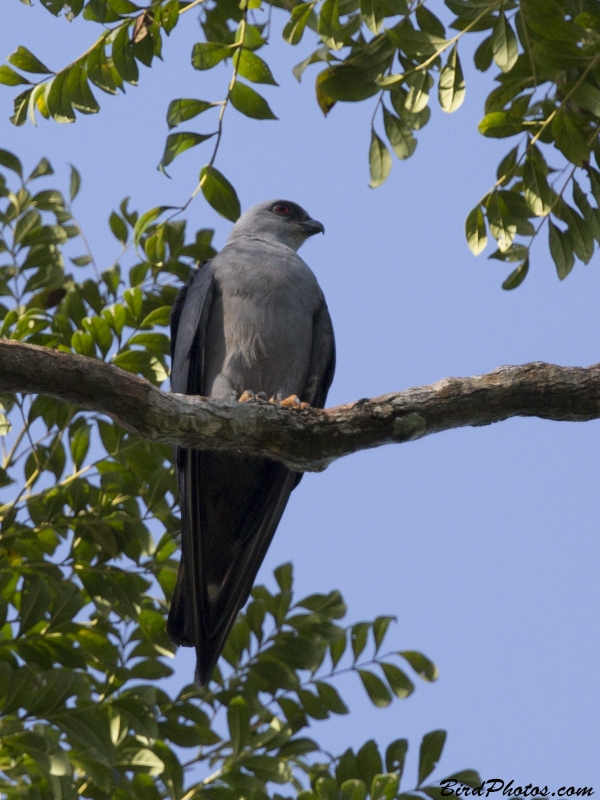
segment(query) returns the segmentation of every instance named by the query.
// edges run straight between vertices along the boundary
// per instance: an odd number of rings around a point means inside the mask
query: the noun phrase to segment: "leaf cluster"
[[[500,69],[479,127],[482,136],[498,138],[521,136],[521,143],[499,164],[497,181],[468,216],[466,233],[470,249],[477,255],[486,247],[488,233],[496,240],[498,248],[490,257],[518,265],[503,284],[506,289],[517,287],[528,273],[531,244],[547,219],[549,248],[561,280],[570,272],[576,259],[588,263],[598,242],[597,174],[590,166],[590,155],[597,152],[600,117],[600,14],[596,0],[444,0],[454,17],[447,26],[434,11],[435,3],[400,0],[315,0],[273,3],[281,12],[283,38],[294,47],[306,39],[309,30],[319,45],[293,69],[298,81],[308,66],[319,63],[323,67],[316,77],[316,99],[325,115],[339,102],[360,102],[374,98],[369,159],[372,188],[381,185],[391,172],[392,152],[401,160],[411,157],[417,146],[416,133],[430,121],[430,98],[437,81],[437,98],[442,111],[453,113],[464,101],[466,85],[458,47],[465,33],[479,37],[473,61],[478,70]],[[38,112],[59,122],[74,122],[76,114],[99,111],[90,84],[112,95],[139,80],[138,62],[150,67],[155,57],[161,57],[163,33],[169,35],[189,8],[200,6],[203,38],[192,47],[191,65],[201,72],[231,60],[230,78],[224,98],[216,101],[192,98],[173,99],[166,114],[170,129],[203,115],[218,115],[213,130],[169,132],[159,169],[164,170],[180,153],[213,139],[213,153],[200,171],[197,189],[220,214],[234,221],[241,214],[235,188],[214,165],[223,131],[224,113],[229,106],[256,120],[276,119],[266,99],[249,84],[277,85],[270,68],[258,52],[270,41],[272,20],[264,21],[262,0],[153,0],[147,8],[126,0],[44,0],[43,6],[54,15],[82,16],[103,26],[100,37],[81,57],[55,73],[21,45],[0,70],[0,82],[13,87],[23,83],[28,87],[15,98],[14,123],[20,125]],[[548,166],[550,155],[559,156],[560,168]],[[543,217],[537,228],[530,220]]]
[[[488,231],[496,241],[498,249],[489,257],[517,265],[502,285],[506,289],[513,289],[523,281],[528,272],[533,241],[546,224],[550,252],[561,280],[568,275],[577,259],[588,264],[600,240],[600,173],[591,164],[592,154],[598,167],[599,152],[598,137],[600,118],[600,12],[596,3],[522,0],[501,11],[475,54],[475,65],[484,72],[494,63],[502,70],[496,79],[498,86],[489,94],[479,130],[485,136],[497,138],[520,136],[520,142],[507,153],[498,166],[496,184],[469,214],[466,224],[466,236],[471,249],[476,255],[486,247]],[[557,166],[550,166],[549,157],[557,158]]]
[[[377,708],[413,693],[415,676],[434,681],[437,669],[423,654],[409,650],[381,652],[392,618],[381,616],[371,622],[344,624],[346,606],[338,591],[294,600],[291,564],[276,569],[277,590],[256,586],[245,612],[239,615],[208,688],[171,691],[160,681],[171,676],[175,649],[166,634],[166,615],[177,577],[178,503],[171,449],[135,438],[110,420],[52,398],[1,395],[0,435],[2,503],[0,507],[0,793],[9,800],[76,800],[119,800],[276,798],[301,795],[305,798],[392,798],[399,795],[407,742],[401,739],[388,746],[385,763],[373,741],[340,757],[323,752],[305,728],[349,709],[335,684],[339,674],[352,673]],[[119,257],[106,270],[98,266],[88,250],[71,206],[81,186],[80,174],[72,168],[69,194],[45,186],[54,171],[44,158],[28,176],[16,155],[0,149],[0,321],[3,337],[102,359],[161,383],[168,373],[166,326],[179,281],[188,279],[195,263],[211,256],[211,231],[202,230],[187,244],[185,224],[172,217],[159,223],[164,207],[137,214],[126,201],[108,219]],[[436,800],[440,789],[425,784],[439,758],[446,734],[438,730],[423,738],[417,790]],[[460,780],[475,782],[477,776],[468,771]]]

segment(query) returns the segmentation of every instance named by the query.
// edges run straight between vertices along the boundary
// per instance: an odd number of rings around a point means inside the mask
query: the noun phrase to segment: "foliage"
[[[349,712],[333,682],[341,673],[354,672],[376,708],[413,693],[410,669],[428,682],[436,678],[435,666],[414,650],[380,654],[392,617],[343,626],[346,607],[338,591],[293,601],[291,564],[276,569],[277,591],[257,585],[245,613],[240,614],[209,687],[201,691],[190,685],[172,695],[159,681],[170,676],[174,648],[166,634],[166,613],[176,580],[177,503],[171,449],[135,438],[107,419],[51,398],[2,395],[0,485],[12,495],[0,508],[0,794],[8,799],[67,800],[81,796],[101,800],[208,797],[217,800],[280,797],[274,786],[303,798],[392,798],[398,796],[407,746],[403,738],[388,745],[384,761],[374,741],[336,757],[322,751],[314,740],[300,734],[314,721]],[[0,179],[0,317],[3,337],[106,360],[159,384],[168,376],[166,323],[177,290],[173,282],[187,278],[195,263],[211,255],[211,231],[200,230],[187,245],[185,223],[173,220],[158,224],[156,211],[139,216],[124,203],[109,219],[122,262],[134,248],[127,276],[117,261],[101,272],[88,251],[71,207],[80,185],[79,173],[72,169],[69,200],[57,189],[39,188],[54,171],[44,158],[26,179],[20,160],[0,149],[0,161],[8,170]],[[440,789],[425,784],[441,755],[446,733],[433,730],[421,743],[417,792],[437,800]],[[469,770],[456,777],[469,786],[480,780]]]
[[[192,98],[172,99],[166,116],[170,129],[206,114],[217,113],[216,125],[208,133],[187,130],[168,134],[160,167],[164,170],[180,153],[212,139],[212,154],[200,172],[197,189],[220,214],[234,221],[241,212],[234,187],[214,165],[223,131],[223,117],[228,106],[259,121],[276,119],[266,100],[250,84],[276,84],[271,69],[259,53],[272,35],[271,5],[278,7],[283,38],[292,46],[315,36],[318,46],[293,69],[298,81],[312,63],[323,67],[316,77],[316,99],[325,115],[339,102],[374,102],[369,157],[372,187],[380,186],[389,175],[393,161],[383,135],[399,160],[415,153],[418,132],[430,119],[429,101],[437,78],[437,97],[442,110],[451,114],[461,106],[467,88],[458,50],[466,33],[479,39],[473,62],[478,70],[499,69],[478,130],[485,136],[499,138],[521,137],[498,166],[496,182],[467,216],[466,233],[469,246],[476,256],[486,248],[488,232],[498,245],[491,258],[518,265],[502,285],[509,290],[521,284],[529,269],[531,245],[545,226],[559,278],[565,278],[577,260],[589,262],[600,239],[600,173],[590,163],[592,153],[599,163],[598,127],[600,122],[600,10],[595,0],[444,0],[454,18],[441,20],[439,5],[423,0],[277,0],[271,4],[256,0],[152,0],[146,8],[127,0],[41,0],[48,12],[71,19],[80,16],[102,26],[102,33],[84,54],[57,72],[49,69],[23,45],[8,58],[12,66],[0,66],[0,83],[27,87],[15,97],[13,123],[20,126],[38,113],[60,122],[74,122],[77,113],[95,113],[100,109],[91,86],[111,95],[139,81],[139,63],[148,66],[162,53],[162,36],[172,34],[186,12],[199,6],[204,38],[192,47],[192,68],[202,71],[231,60],[232,68],[224,99],[214,101]]]

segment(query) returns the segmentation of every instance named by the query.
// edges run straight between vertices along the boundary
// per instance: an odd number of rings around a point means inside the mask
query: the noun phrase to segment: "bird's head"
[[[296,251],[311,236],[317,233],[324,233],[324,227],[321,222],[312,219],[306,211],[297,204],[286,200],[273,200],[260,203],[252,207],[241,216],[236,223],[230,235],[229,240],[244,236],[250,236],[280,243],[285,245]]]

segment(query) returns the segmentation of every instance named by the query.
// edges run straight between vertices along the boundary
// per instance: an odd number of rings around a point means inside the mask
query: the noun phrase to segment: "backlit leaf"
[[[375,188],[381,185],[387,178],[391,170],[392,160],[389,152],[383,141],[379,137],[372,128],[371,139],[371,143],[369,153],[369,160],[371,180],[369,184],[371,188]]]
[[[458,54],[457,47],[455,44],[450,52],[448,59],[440,74],[438,88],[439,86],[439,100],[441,108],[448,113],[452,113],[462,105],[466,91],[464,77]]]
[[[236,81],[230,93],[230,100],[235,109],[249,117],[256,119],[278,119],[271,110],[266,100],[252,88],[236,80]]]
[[[226,218],[234,222],[237,220],[241,212],[240,204],[234,188],[218,170],[210,165],[208,165],[202,168],[200,175],[200,183],[203,195],[212,207],[220,214]]]

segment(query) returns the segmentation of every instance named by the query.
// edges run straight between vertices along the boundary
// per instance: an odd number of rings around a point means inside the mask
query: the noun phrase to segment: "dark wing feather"
[[[207,324],[214,290],[210,261],[202,263],[190,281],[180,292],[174,304],[171,316],[171,391],[183,394],[199,394],[202,378],[202,357]],[[182,530],[181,541],[182,552],[177,581],[168,617],[167,631],[174,644],[193,647],[196,641],[197,613],[191,613],[196,603],[189,603],[189,598],[195,598],[191,578],[192,571],[184,569],[186,564],[194,563],[194,532],[193,519],[196,515],[192,506],[198,504],[198,498],[189,479],[190,457],[194,452],[180,447],[175,447],[175,461],[179,486]]]
[[[301,399],[316,408],[324,408],[328,392],[334,377],[336,357],[333,327],[331,317],[324,299],[322,304],[313,321],[313,336],[310,365],[305,388]]]
[[[313,321],[313,336],[310,365],[305,388],[301,399],[316,408],[324,408],[328,392],[334,377],[336,360],[335,341],[332,322],[325,300],[323,300],[322,304]],[[294,488],[299,484],[302,478],[302,472],[295,477]]]
[[[182,557],[176,589],[169,617],[168,632],[175,643],[197,647],[197,681],[201,687],[207,683],[238,613],[248,598],[258,571],[271,542],[292,490],[302,476],[271,460],[211,451],[183,450],[178,458],[178,467],[182,516]],[[173,370],[176,390],[186,382],[186,394],[203,394],[202,382],[204,341],[209,303],[196,285],[197,277],[190,287],[179,312]],[[332,326],[325,304],[315,317],[313,344],[309,374],[304,398],[316,405],[323,405],[332,379],[335,359]],[[196,305],[200,300],[201,307],[188,311],[188,305]],[[181,362],[189,354],[187,367]]]

